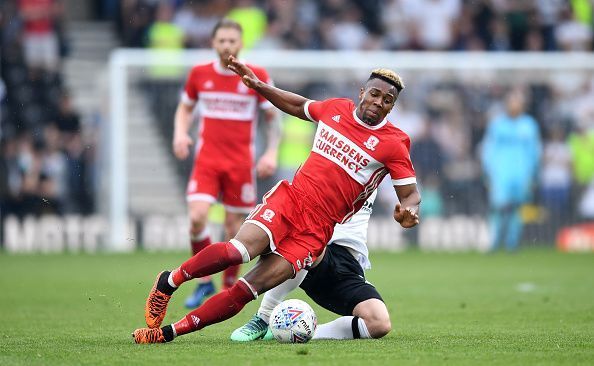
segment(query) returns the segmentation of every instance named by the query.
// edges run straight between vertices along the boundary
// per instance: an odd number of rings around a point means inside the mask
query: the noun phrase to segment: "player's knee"
[[[390,332],[392,328],[391,323],[389,317],[383,317],[379,318],[374,318],[369,320],[365,320],[369,333],[373,339],[381,338],[385,336]]]
[[[191,231],[194,232],[198,233],[202,231],[206,226],[206,222],[208,217],[208,211],[198,210],[192,210],[190,213]]]

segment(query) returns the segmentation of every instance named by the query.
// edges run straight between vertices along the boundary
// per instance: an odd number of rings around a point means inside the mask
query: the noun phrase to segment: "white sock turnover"
[[[344,339],[367,338],[371,338],[371,337],[364,321],[360,318],[352,316],[344,316],[327,323],[318,325],[314,335],[313,339]]]

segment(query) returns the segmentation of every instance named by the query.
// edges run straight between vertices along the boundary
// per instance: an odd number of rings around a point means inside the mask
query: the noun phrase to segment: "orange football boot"
[[[161,328],[141,328],[135,330],[132,335],[136,344],[141,344],[162,343],[166,342]]]
[[[157,288],[159,281],[167,280],[170,272],[168,271],[162,271],[157,277],[147,299],[145,307],[145,317],[146,323],[149,328],[159,328],[166,314],[168,304],[171,296],[159,291]]]

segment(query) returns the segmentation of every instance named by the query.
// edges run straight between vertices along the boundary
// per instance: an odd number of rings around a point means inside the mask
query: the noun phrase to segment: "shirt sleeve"
[[[389,170],[393,186],[401,186],[411,184],[416,184],[416,176],[410,156],[410,140],[408,137],[403,140],[400,148],[395,150],[396,152],[393,157],[386,165]]]
[[[304,105],[304,112],[305,114],[311,122],[318,123],[322,116],[324,111],[329,108],[330,104],[336,99],[329,99],[322,101],[308,100]]]
[[[181,93],[181,102],[189,106],[193,106],[196,104],[198,97],[198,91],[196,87],[197,83],[197,73],[195,69],[192,69],[187,79],[183,90]]]

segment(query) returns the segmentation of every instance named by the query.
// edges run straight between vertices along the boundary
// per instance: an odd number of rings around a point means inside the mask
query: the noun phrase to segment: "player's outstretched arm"
[[[410,185],[394,186],[400,202],[396,206],[394,212],[394,218],[403,228],[410,228],[416,226],[419,222],[419,218],[418,214],[419,210],[419,205],[421,201],[420,193],[418,192],[416,184],[408,184]]]
[[[233,56],[229,56],[229,64],[228,68],[240,76],[245,85],[255,90],[260,94],[271,102],[275,106],[284,112],[302,119],[305,120],[309,120],[304,111],[304,106],[308,99],[300,95],[277,88],[259,80],[252,70]]]

